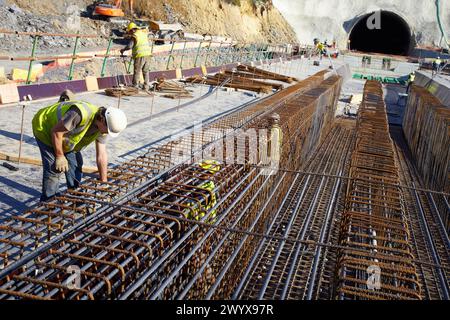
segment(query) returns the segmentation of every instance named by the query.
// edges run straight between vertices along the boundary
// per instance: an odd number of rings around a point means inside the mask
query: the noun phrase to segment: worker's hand
[[[65,156],[58,156],[60,157],[56,157],[55,167],[56,171],[61,172],[67,172],[69,168],[68,162]]]

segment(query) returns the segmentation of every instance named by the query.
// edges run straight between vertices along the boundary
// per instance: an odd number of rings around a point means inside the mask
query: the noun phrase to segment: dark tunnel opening
[[[386,11],[381,11],[378,15],[380,23],[376,26],[380,28],[369,28],[367,24],[368,18],[370,26],[374,26],[373,13],[363,16],[355,25],[351,31],[349,37],[351,50],[398,55],[407,55],[411,49],[412,33],[406,21],[398,15],[392,12]]]

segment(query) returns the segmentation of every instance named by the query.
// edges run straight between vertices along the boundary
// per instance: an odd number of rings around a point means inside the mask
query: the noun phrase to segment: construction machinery
[[[177,40],[184,39],[184,35],[182,25],[178,23],[170,24],[165,23],[161,21],[148,21],[149,30],[159,39],[161,39],[160,41],[156,41],[156,44],[164,44],[168,40],[172,40],[176,39]]]
[[[106,17],[110,20],[119,17],[124,17],[125,13],[122,9],[122,0],[115,0],[114,2],[112,1],[98,1],[94,2],[94,6],[93,13],[91,14],[99,16]],[[130,13],[132,16],[133,12],[133,0],[128,0]]]

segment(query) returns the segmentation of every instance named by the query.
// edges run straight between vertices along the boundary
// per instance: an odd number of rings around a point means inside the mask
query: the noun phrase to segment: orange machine
[[[114,0],[114,4],[106,3],[97,3],[94,11],[96,15],[99,15],[109,17],[122,17],[125,15],[124,12],[121,7],[122,3],[122,0]],[[133,13],[133,0],[129,0],[130,12]]]

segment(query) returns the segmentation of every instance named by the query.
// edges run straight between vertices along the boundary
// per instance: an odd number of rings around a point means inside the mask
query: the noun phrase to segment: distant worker
[[[60,100],[56,103],[41,109],[34,116],[32,122],[33,133],[36,139],[41,155],[43,167],[42,192],[40,201],[47,201],[59,193],[59,181],[61,174],[65,173],[68,189],[73,189],[78,187],[82,178],[83,159],[80,151],[92,143],[96,141],[96,158],[100,181],[107,182],[107,163],[106,140],[107,136],[116,137],[127,127],[127,119],[123,111],[113,107],[108,108],[95,106],[87,102],[73,100],[73,95],[70,91],[66,91],[61,94]]]
[[[368,66],[370,66],[371,62],[371,57],[369,56],[363,56],[362,59],[362,67],[364,68]]]
[[[133,82],[133,86],[138,88],[141,74],[141,70],[144,78],[144,84],[143,88],[148,91],[150,87],[149,75],[151,59],[150,59],[152,55],[150,43],[148,39],[148,31],[145,29],[139,29],[135,23],[131,22],[127,28],[127,33],[131,35],[131,39],[126,47],[120,50],[121,54],[128,50],[132,49],[132,58],[134,62]]]
[[[433,65],[433,73],[437,73],[436,74],[439,72],[441,64],[442,64],[442,59],[441,61],[440,56],[436,56],[438,57],[434,60]]]
[[[319,39],[315,38],[314,40],[314,44],[319,55],[321,59],[324,54],[326,54],[326,51],[325,46],[321,41],[320,43]]]
[[[407,93],[410,91],[410,88],[413,83],[415,79],[415,71],[414,71],[410,73],[408,78]]]

